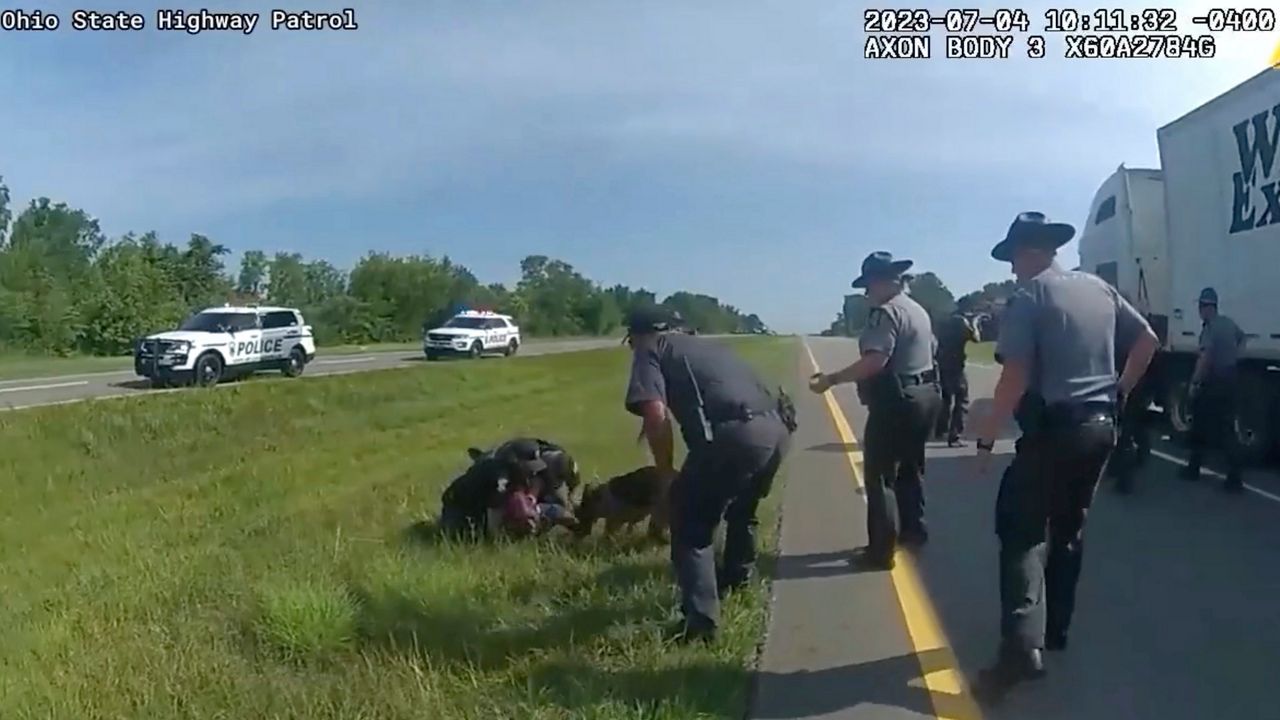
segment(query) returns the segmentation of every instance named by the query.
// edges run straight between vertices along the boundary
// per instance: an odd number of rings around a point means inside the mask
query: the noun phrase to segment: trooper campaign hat
[[[1007,262],[1012,261],[1015,250],[1021,247],[1028,246],[1046,247],[1052,249],[1057,249],[1071,240],[1075,233],[1075,229],[1071,224],[1050,222],[1043,213],[1035,211],[1021,212],[1010,226],[1004,239],[995,245],[991,252],[991,256],[998,261]]]
[[[638,307],[629,312],[626,317],[624,323],[627,333],[624,341],[634,335],[656,332],[663,332],[677,328],[682,324],[683,320],[678,312],[659,304],[651,304]]]
[[[1218,303],[1218,296],[1215,289],[1211,287],[1206,287],[1201,292],[1199,296],[1198,303],[1202,306],[1209,305],[1217,307]]]
[[[914,263],[910,260],[895,260],[891,252],[884,251],[877,251],[868,255],[862,263],[860,275],[850,285],[856,289],[866,288],[870,281],[881,279],[900,279]]]

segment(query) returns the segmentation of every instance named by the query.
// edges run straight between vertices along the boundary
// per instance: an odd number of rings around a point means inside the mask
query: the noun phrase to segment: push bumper
[[[195,369],[191,367],[183,367],[189,364],[188,354],[172,355],[141,353],[135,353],[134,362],[135,374],[155,381],[191,381]]]

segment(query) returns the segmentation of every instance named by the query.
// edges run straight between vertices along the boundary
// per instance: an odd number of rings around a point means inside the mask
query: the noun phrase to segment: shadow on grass
[[[664,619],[666,610],[642,594],[619,598],[607,591],[593,604],[582,605],[570,592],[558,598],[539,596],[539,587],[524,588],[499,597],[454,598],[431,602],[393,589],[374,593],[356,586],[350,590],[356,601],[358,637],[362,645],[396,653],[428,657],[435,660],[469,665],[484,670],[502,670],[536,650],[560,648],[583,643],[610,632],[610,628]],[[591,585],[598,588],[626,590],[649,582],[663,570],[656,563],[623,563],[598,573]],[[530,620],[528,610],[551,605],[554,609],[549,616]]]
[[[645,709],[644,715],[658,715],[660,710],[680,711],[682,715],[737,719],[743,716],[750,670],[728,660],[699,662],[674,668],[607,670],[582,662],[549,661],[536,667],[530,680],[545,692],[549,700],[571,712],[582,711],[598,706],[602,696],[626,705]],[[817,671],[761,672],[756,677],[756,700],[749,716],[759,720],[785,720],[832,715],[863,706],[896,707],[926,716],[957,717],[967,706],[960,696],[943,695],[936,709],[928,691],[921,681],[922,667],[933,667],[947,658],[941,649],[918,654],[912,653]]]

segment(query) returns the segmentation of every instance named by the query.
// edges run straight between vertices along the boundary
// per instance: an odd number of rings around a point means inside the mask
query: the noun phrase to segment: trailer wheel
[[[1272,414],[1273,398],[1267,387],[1266,378],[1256,373],[1246,373],[1241,379],[1236,400],[1236,414],[1234,426],[1241,461],[1247,464],[1259,464],[1267,458],[1271,448],[1273,435]]]
[[[1189,376],[1180,376],[1170,381],[1166,387],[1166,392],[1162,403],[1165,416],[1170,428],[1172,439],[1178,442],[1183,442],[1190,433],[1192,419],[1191,402],[1188,394],[1189,388]]]

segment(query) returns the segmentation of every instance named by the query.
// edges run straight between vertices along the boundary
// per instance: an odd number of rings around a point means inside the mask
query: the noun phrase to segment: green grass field
[[[664,548],[634,538],[573,544],[555,536],[522,544],[450,546],[409,533],[410,526],[438,511],[440,490],[465,466],[467,445],[487,446],[517,434],[537,434],[567,445],[589,477],[626,471],[649,460],[634,438],[639,423],[621,408],[629,357],[621,348],[493,363],[462,363],[51,407],[1,415],[0,527],[0,718],[296,718],[300,719],[737,718],[744,712],[750,668],[767,617],[764,582],[726,605],[726,632],[715,647],[672,648],[659,639],[675,600]],[[795,377],[796,344],[788,339],[746,339],[733,345],[779,383]],[[774,546],[781,478],[761,517],[765,543]]]
[[[967,349],[967,357],[969,362],[988,364],[995,364],[994,356],[995,342],[985,342],[970,344]]]

